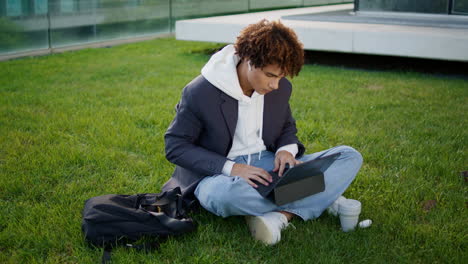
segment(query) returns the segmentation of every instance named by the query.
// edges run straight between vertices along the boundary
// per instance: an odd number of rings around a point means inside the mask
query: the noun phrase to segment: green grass
[[[467,185],[459,173],[467,169],[467,118],[468,80],[412,72],[368,71],[313,65],[306,65],[300,75],[292,81],[295,88],[291,103],[301,139],[310,153],[341,144],[352,145],[364,155],[364,166],[345,195],[360,200],[363,205],[361,219],[371,218],[374,222],[371,228],[344,233],[339,230],[339,220],[326,214],[313,221],[294,221],[295,228],[284,231],[281,243],[273,247],[266,247],[251,238],[241,217],[220,218],[203,211],[192,214],[200,225],[197,232],[171,239],[162,245],[159,252],[148,253],[119,249],[113,253],[114,263],[348,263],[467,263]],[[129,194],[159,191],[175,167],[164,158],[163,135],[174,114],[174,107],[185,84],[197,75],[208,58],[206,51],[220,46],[216,44],[177,41],[172,38],[108,48],[85,50],[47,56],[0,62],[0,263],[98,263],[102,251],[86,246],[80,228],[83,201],[93,196],[112,193]],[[427,200],[436,200],[436,206],[426,211],[423,206]]]

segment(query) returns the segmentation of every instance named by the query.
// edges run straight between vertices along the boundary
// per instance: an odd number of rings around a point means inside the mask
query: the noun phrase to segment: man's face
[[[284,77],[284,74],[279,66],[275,64],[271,64],[266,66],[262,68],[255,68],[253,65],[247,74],[247,78],[250,84],[254,89],[257,93],[263,95],[268,93],[279,88],[279,82],[282,77]]]

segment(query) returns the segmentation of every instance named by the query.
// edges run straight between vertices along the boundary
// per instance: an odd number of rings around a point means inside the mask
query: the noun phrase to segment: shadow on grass
[[[357,54],[332,52],[312,51],[306,51],[305,57],[306,59],[306,64],[312,64],[346,68],[373,71],[389,71],[412,72],[431,74],[442,77],[468,79],[468,73],[466,70],[468,67],[468,62],[450,61],[415,58],[388,56]]]
[[[352,69],[371,71],[387,71],[410,72],[430,74],[445,78],[458,78],[468,80],[468,73],[466,70],[468,67],[468,62],[427,59],[391,56],[372,55],[351,53],[328,52],[320,51],[305,51],[305,63],[308,64],[337,67]],[[227,44],[217,44],[216,46],[208,48],[197,48],[190,50],[189,54],[201,54],[210,56],[223,48]]]

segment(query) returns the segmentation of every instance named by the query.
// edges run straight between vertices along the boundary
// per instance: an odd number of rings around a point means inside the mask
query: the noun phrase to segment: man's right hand
[[[263,184],[264,185],[269,185],[270,182],[272,182],[272,176],[267,172],[263,169],[245,164],[234,163],[231,173],[231,176],[238,176],[244,179],[247,183],[255,188],[259,187],[251,180],[254,180]]]

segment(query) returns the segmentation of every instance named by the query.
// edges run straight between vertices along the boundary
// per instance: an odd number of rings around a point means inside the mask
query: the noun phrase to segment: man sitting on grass
[[[323,211],[337,201],[353,180],[361,167],[362,157],[356,150],[347,146],[339,146],[324,151],[303,156],[305,149],[296,136],[297,129],[290,109],[289,100],[292,90],[292,85],[284,76],[297,76],[304,63],[303,47],[292,30],[279,22],[270,22],[263,20],[244,28],[234,45],[228,45],[215,54],[211,58],[201,71],[201,75],[192,80],[184,89],[180,100],[176,107],[177,113],[165,135],[166,156],[169,161],[177,165],[173,176],[163,187],[164,191],[180,185],[185,199],[197,199],[205,209],[219,216],[245,215],[250,231],[255,238],[270,245],[280,242],[281,230],[287,226],[292,217],[297,216],[305,220],[319,217]],[[325,173],[326,191],[280,206],[263,197],[255,190],[258,186],[255,182],[267,185],[273,180],[267,171],[272,170],[282,175],[286,165],[293,166],[302,162],[315,159],[320,156],[336,153],[341,154]]]

